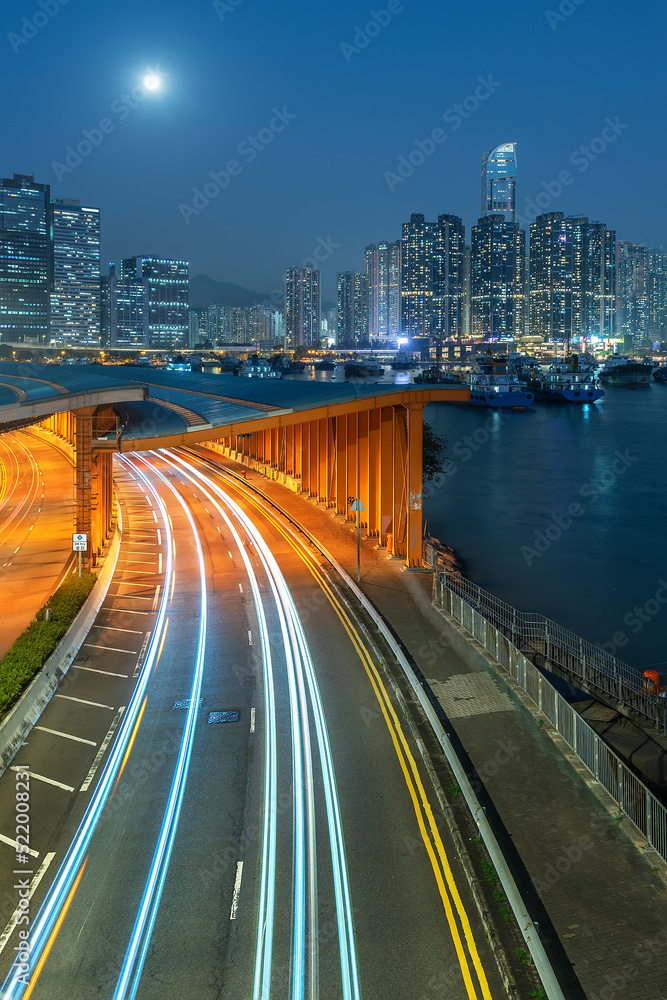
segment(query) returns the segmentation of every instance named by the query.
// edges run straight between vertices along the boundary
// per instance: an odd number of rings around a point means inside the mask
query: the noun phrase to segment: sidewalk
[[[631,840],[633,827],[628,819],[616,819],[607,805],[611,801],[558,735],[552,733],[527,698],[500,669],[493,667],[466,633],[431,605],[432,574],[405,571],[401,561],[376,548],[375,539],[362,539],[362,587],[394,629],[436,693],[451,722],[449,729],[469,773],[476,771],[483,786],[479,794],[540,931],[552,961],[564,983],[567,1000],[667,1000],[663,957],[667,946],[667,877],[651,851],[644,857]],[[356,574],[356,529],[318,504],[248,471],[248,483],[276,501],[318,538],[354,578]],[[241,467],[210,451],[205,456],[238,471]]]

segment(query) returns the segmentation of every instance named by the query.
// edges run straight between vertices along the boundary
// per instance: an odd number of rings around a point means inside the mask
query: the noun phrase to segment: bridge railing
[[[544,657],[542,665],[568,662],[575,668],[589,655],[591,662],[585,667],[602,680],[609,678],[608,670],[619,664],[627,671],[632,671],[631,667],[606,654],[599,660],[590,656],[589,648],[596,652],[597,648],[540,615],[523,614],[470,582],[453,574],[437,573],[435,585],[435,600],[496,658],[551,722],[579,758],[646,838],[647,842],[667,861],[667,809],[607,745],[556,689],[530,659]],[[619,671],[621,682],[625,675]]]
[[[619,703],[633,709],[657,725],[664,725],[667,706],[664,700],[644,694],[642,673],[606,651],[540,614],[521,612],[474,583],[456,574],[445,572],[437,574],[437,591],[442,594],[446,592],[461,599],[504,635],[533,662],[548,669],[557,667],[571,677],[582,681],[615,699]]]

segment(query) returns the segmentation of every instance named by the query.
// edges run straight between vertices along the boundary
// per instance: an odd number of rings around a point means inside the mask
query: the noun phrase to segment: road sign
[[[355,499],[350,505],[350,510],[353,512],[359,512],[365,510],[364,506],[359,499]]]
[[[88,534],[74,533],[72,536],[72,552],[87,552],[88,548]]]

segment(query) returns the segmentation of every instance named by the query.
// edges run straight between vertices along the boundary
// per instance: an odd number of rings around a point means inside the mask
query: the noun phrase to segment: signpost
[[[78,552],[78,566],[79,578],[81,577],[82,559],[82,553],[88,551],[88,535],[84,533],[74,533],[72,536],[72,548],[73,552]]]
[[[357,581],[360,582],[360,512],[366,509],[359,498],[348,497],[348,504],[351,512],[356,512],[357,532],[357,567],[358,571],[357,576]]]

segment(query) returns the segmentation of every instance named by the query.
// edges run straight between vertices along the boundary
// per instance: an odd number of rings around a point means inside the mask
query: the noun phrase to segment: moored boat
[[[428,367],[414,377],[415,384],[461,384],[461,378],[459,374],[449,371],[445,371],[436,365]]]
[[[613,385],[625,386],[633,388],[649,385],[652,371],[652,365],[626,356],[614,355],[608,359],[606,364],[600,373],[600,379]]]
[[[346,377],[358,377],[362,378],[375,377],[381,377],[384,373],[384,368],[379,364],[375,358],[368,358],[370,359],[351,361],[346,362],[344,368]]]
[[[533,405],[535,398],[534,394],[525,382],[520,380],[514,373],[508,370],[507,356],[485,358],[477,363],[467,377],[467,383],[470,387],[470,404],[498,408],[525,408]]]
[[[536,398],[541,401],[565,403],[591,403],[604,396],[604,391],[597,383],[595,374],[589,370],[583,371],[579,369],[578,356],[574,354],[568,357],[556,361],[550,365],[546,373],[537,378],[534,382],[529,382],[529,386],[534,389]]]

